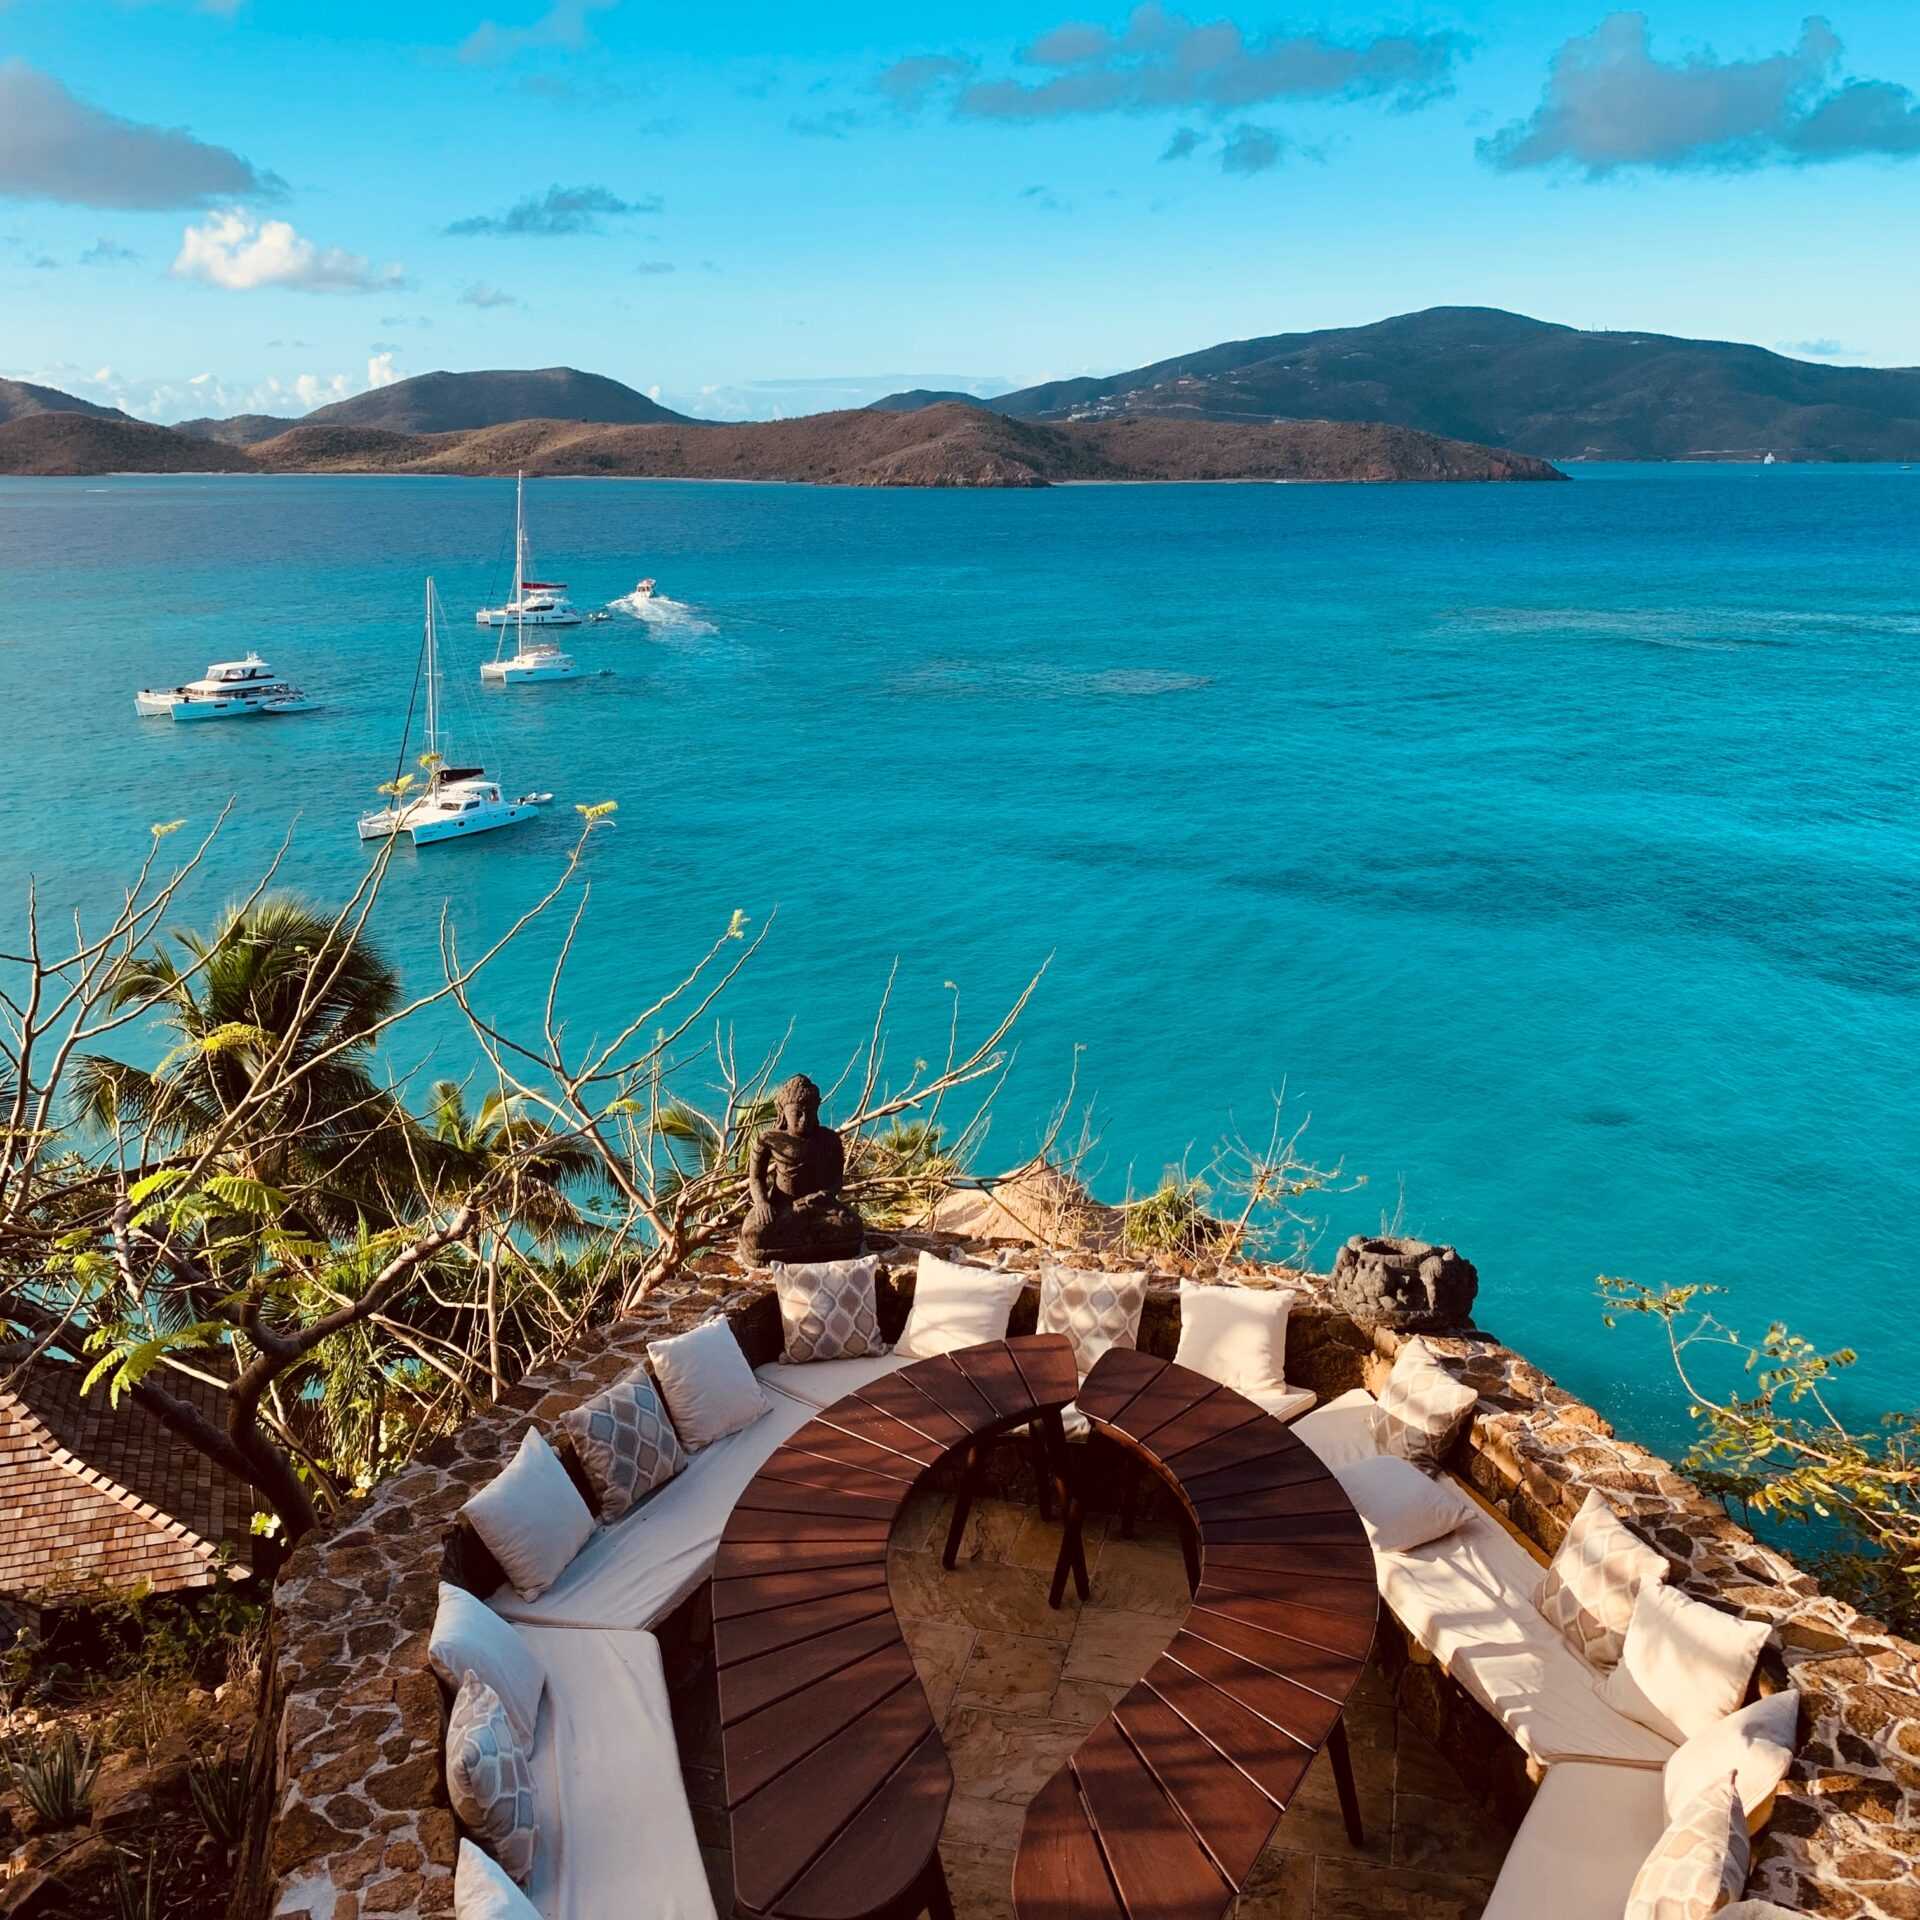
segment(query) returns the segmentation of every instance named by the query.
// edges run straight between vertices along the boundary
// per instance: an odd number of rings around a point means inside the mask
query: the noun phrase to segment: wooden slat
[[[1315,1749],[1324,1742],[1339,1716],[1339,1705],[1183,1630],[1168,1644],[1167,1657],[1192,1670],[1306,1748]]]
[[[904,1422],[852,1396],[839,1401],[820,1416],[822,1422],[878,1445],[924,1469],[938,1463],[947,1450]]]
[[[801,1544],[772,1540],[723,1541],[716,1554],[713,1578],[734,1579],[757,1575],[819,1570],[870,1563],[884,1564],[888,1544],[884,1536],[880,1540],[814,1541]]]
[[[1286,1580],[1278,1590],[1270,1583],[1250,1589],[1235,1587],[1233,1579],[1266,1580],[1265,1576],[1252,1575],[1210,1576],[1196,1594],[1195,1605],[1208,1608],[1252,1626],[1290,1632],[1302,1640],[1364,1660],[1369,1656],[1377,1625],[1377,1607],[1356,1604],[1344,1610],[1321,1604],[1328,1586],[1303,1579]]]
[[[1357,1516],[1349,1507],[1346,1511],[1304,1516],[1264,1518],[1240,1521],[1219,1519],[1204,1519],[1199,1529],[1204,1547],[1243,1545],[1352,1544],[1366,1546],[1366,1534]]]
[[[1217,1442],[1271,1419],[1259,1406],[1230,1390],[1221,1390],[1200,1403],[1187,1408],[1151,1432],[1135,1432],[1135,1438],[1178,1475],[1182,1458],[1196,1449]],[[1134,1431],[1130,1417],[1128,1431]]]
[[[974,1430],[962,1424],[914,1384],[909,1372],[886,1375],[860,1389],[856,1398],[902,1421],[944,1449],[950,1449],[970,1439]]]
[[[722,1537],[724,1542],[781,1542],[796,1545],[818,1542],[864,1541],[883,1548],[891,1531],[894,1515],[884,1512],[866,1517],[851,1517],[840,1513],[798,1514],[736,1509]]]
[[[1189,1722],[1218,1749],[1228,1753],[1280,1811],[1287,1807],[1313,1762],[1316,1750],[1281,1734],[1249,1708],[1193,1672],[1165,1659],[1154,1664],[1142,1683]]]
[[[1013,1895],[1017,1920],[1129,1920],[1119,1903],[1070,1771],[1062,1768],[1028,1805],[1014,1868]]]
[[[885,1647],[900,1643],[900,1628],[889,1608],[853,1623],[718,1670],[720,1713],[723,1726],[741,1720],[785,1697],[811,1687]]]
[[[868,1492],[880,1495],[897,1503],[904,1501],[903,1483],[899,1475],[883,1470],[886,1457],[868,1449],[880,1466],[870,1467],[848,1458],[831,1458],[788,1441],[773,1452],[757,1474],[755,1480],[776,1479],[790,1484],[818,1486],[825,1490],[849,1493]]]
[[[748,1907],[768,1913],[933,1729],[921,1688],[910,1676],[889,1696],[811,1755],[806,1765],[788,1769],[752,1796],[732,1806],[731,1823],[736,1894]]]
[[[1040,1334],[1011,1337],[1005,1344],[1020,1370],[1034,1403],[1042,1407],[1061,1407],[1075,1400],[1079,1383],[1072,1343],[1064,1334]]]
[[[1316,1516],[1331,1513],[1351,1513],[1351,1502],[1337,1482],[1323,1474],[1315,1480],[1257,1491],[1216,1495],[1209,1489],[1189,1489],[1189,1497],[1203,1523],[1211,1519],[1254,1519],[1270,1517]]]
[[[794,1693],[727,1725],[724,1740],[726,1791],[730,1807],[750,1798],[791,1768],[809,1768],[814,1754],[832,1738],[862,1721],[903,1685],[918,1684],[914,1664],[903,1642],[898,1638],[801,1692]]]
[[[922,1470],[915,1462],[816,1418],[798,1430],[788,1443],[791,1448],[864,1471],[900,1486],[902,1500],[918,1479]]]
[[[881,1615],[892,1621],[891,1598],[881,1569],[881,1577],[872,1584],[750,1615],[715,1621],[715,1660],[720,1669],[801,1644],[815,1637]]]
[[[1099,1358],[1080,1387],[1076,1404],[1092,1418],[1112,1424],[1139,1393],[1156,1381],[1170,1363],[1134,1349],[1110,1349]]]
[[[1136,1686],[1114,1709],[1113,1721],[1130,1741],[1168,1798],[1173,1802],[1227,1881],[1238,1887],[1245,1882],[1278,1820],[1278,1808],[1227,1756],[1200,1735],[1147,1686]]]
[[[1217,1383],[1186,1369],[1168,1366],[1157,1381],[1150,1384],[1132,1400],[1110,1424],[1120,1432],[1138,1441],[1141,1436],[1153,1433],[1184,1412],[1189,1412],[1209,1399],[1227,1391]]]
[[[783,1920],[858,1920],[905,1891],[934,1854],[953,1791],[953,1775],[938,1733],[930,1728],[917,1746],[778,1905]]]
[[[1329,1471],[1306,1445],[1292,1442],[1285,1429],[1272,1422],[1273,1430],[1253,1434],[1245,1444],[1259,1446],[1261,1450],[1229,1461],[1215,1453],[1213,1443],[1206,1450],[1207,1457],[1220,1460],[1221,1464],[1205,1473],[1192,1472],[1187,1463],[1198,1455],[1185,1457],[1177,1471],[1189,1498],[1196,1503],[1224,1495],[1260,1491],[1268,1488],[1323,1482]]]
[[[912,1385],[948,1414],[973,1437],[993,1425],[999,1416],[995,1405],[973,1381],[960,1370],[949,1355],[942,1355],[914,1363],[893,1376]]]
[[[1198,1844],[1141,1760],[1109,1718],[1082,1743],[1070,1763],[1125,1907],[1137,1920],[1220,1920],[1234,1891]]]
[[[1363,1539],[1357,1543],[1333,1543],[1262,1545],[1217,1543],[1207,1546],[1204,1569],[1210,1578],[1216,1570],[1233,1569],[1245,1571],[1316,1575],[1330,1581],[1355,1581],[1376,1592],[1376,1570],[1371,1548]]]
[[[735,1503],[735,1514],[743,1510],[800,1514],[838,1514],[854,1517],[877,1517],[892,1521],[898,1505],[891,1487],[871,1493],[837,1491],[770,1478],[764,1472],[757,1475]]]
[[[1264,1425],[1252,1424],[1220,1436],[1183,1454],[1180,1464],[1181,1481],[1196,1493],[1211,1486],[1210,1475],[1247,1467],[1260,1460],[1293,1459],[1311,1451],[1275,1419]],[[1327,1471],[1315,1458],[1316,1469],[1323,1474]]]
[[[1338,1708],[1357,1681],[1364,1667],[1364,1659],[1310,1644],[1291,1635],[1267,1631],[1209,1609],[1197,1607],[1187,1616],[1185,1631],[1322,1696]]]
[[[1035,1403],[1019,1368],[1003,1341],[959,1350],[949,1356],[957,1368],[993,1406],[999,1419],[1009,1419],[1035,1410]]]
[[[851,1591],[870,1585],[886,1586],[883,1558],[844,1568],[758,1575],[716,1580],[712,1583],[712,1604],[716,1622]]]

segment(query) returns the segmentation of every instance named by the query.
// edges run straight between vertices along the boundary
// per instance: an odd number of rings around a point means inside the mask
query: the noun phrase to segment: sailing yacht
[[[428,773],[424,791],[413,792],[413,776],[403,774],[408,739],[404,734],[388,805],[359,817],[358,830],[361,841],[389,839],[405,833],[416,846],[473,835],[532,819],[553,795],[533,792],[508,801],[499,784],[480,767],[451,765],[443,753],[440,735],[440,676],[437,649],[438,599],[432,578],[427,579],[421,678],[425,691],[425,749],[418,762]]]
[[[478,625],[501,627],[569,627],[581,624],[582,617],[568,597],[565,583],[530,579],[532,558],[526,535],[524,508],[524,472],[516,474],[516,517],[514,591],[509,601],[499,606],[477,610],[475,618]]]
[[[171,688],[138,690],[135,695],[136,712],[143,717],[172,717],[176,722],[310,711],[318,704],[282,678],[256,653],[250,652],[243,660],[211,663],[202,678]]]

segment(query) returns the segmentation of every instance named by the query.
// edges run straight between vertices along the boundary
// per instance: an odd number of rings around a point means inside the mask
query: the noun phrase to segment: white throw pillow
[[[1608,1669],[1619,1663],[1636,1596],[1643,1585],[1664,1583],[1670,1568],[1665,1557],[1644,1543],[1620,1521],[1602,1494],[1591,1490],[1539,1585],[1535,1598],[1539,1612],[1593,1668]]]
[[[1695,1797],[1668,1827],[1640,1867],[1629,1896],[1623,1920],[1710,1920],[1740,1898],[1749,1868],[1750,1848],[1742,1803],[1731,1779],[1724,1779]]]
[[[594,1531],[593,1515],[539,1429],[529,1428],[514,1459],[460,1509],[521,1598],[532,1599],[546,1591]]]
[[[1042,1266],[1037,1325],[1039,1333],[1065,1334],[1072,1345],[1078,1379],[1084,1381],[1092,1367],[1108,1350],[1135,1348],[1149,1278],[1145,1270],[1119,1273],[1061,1267],[1048,1262]]]
[[[1476,1391],[1450,1374],[1421,1340],[1409,1340],[1400,1347],[1372,1420],[1372,1433],[1380,1453],[1403,1457],[1428,1472],[1438,1472],[1445,1456],[1471,1418],[1478,1396]]]
[[[676,1433],[686,1449],[697,1450],[756,1422],[772,1404],[750,1367],[729,1322],[719,1317],[681,1335],[648,1343],[647,1352]]]
[[[463,1588],[442,1582],[428,1649],[429,1662],[451,1695],[457,1693],[463,1677],[471,1670],[498,1695],[519,1738],[531,1748],[535,1734],[539,1706],[546,1684],[546,1671],[531,1647],[509,1623],[477,1597]]]
[[[1180,1287],[1181,1330],[1174,1362],[1244,1394],[1254,1396],[1284,1391],[1287,1319],[1295,1294],[1289,1289],[1255,1289],[1234,1285],[1206,1285],[1183,1280]]]
[[[524,1884],[532,1870],[537,1842],[535,1793],[528,1753],[516,1736],[499,1697],[472,1673],[467,1673],[456,1696],[446,1735],[446,1772],[450,1804],[463,1826],[484,1844],[512,1880]]]
[[[914,1295],[905,1327],[894,1353],[910,1359],[924,1359],[1005,1338],[1012,1310],[1026,1281],[1026,1275],[948,1262],[923,1249],[919,1255]]]
[[[464,1836],[459,1842],[454,1884],[454,1920],[541,1920],[536,1908],[493,1859]]]
[[[1690,1598],[1670,1586],[1643,1586],[1636,1598],[1620,1663],[1601,1684],[1601,1695],[1614,1709],[1680,1745],[1724,1719],[1739,1706],[1768,1633],[1767,1623],[1741,1620]]]
[[[842,1261],[789,1265],[775,1262],[771,1267],[783,1324],[783,1362],[793,1364],[886,1354],[887,1348],[881,1336],[877,1303],[878,1258],[871,1255]]]
[[[1467,1502],[1446,1484],[1430,1478],[1404,1459],[1383,1456],[1336,1469],[1335,1476],[1361,1518],[1375,1552],[1408,1552],[1457,1530],[1472,1512]]]
[[[1732,1775],[1751,1824],[1786,1774],[1797,1743],[1799,1695],[1791,1687],[1753,1702],[1690,1738],[1667,1762],[1662,1774],[1666,1817],[1671,1822],[1707,1787]]]

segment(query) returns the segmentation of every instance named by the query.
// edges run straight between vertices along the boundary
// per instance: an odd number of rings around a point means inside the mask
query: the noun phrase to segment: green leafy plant
[[[163,1886],[159,1878],[158,1853],[156,1849],[146,1855],[138,1873],[131,1863],[139,1858],[121,1850],[115,1854],[109,1890],[113,1920],[160,1920],[163,1910]]]
[[[1211,1190],[1204,1181],[1187,1173],[1183,1167],[1168,1168],[1155,1192],[1124,1204],[1125,1235],[1128,1246],[1136,1251],[1174,1255],[1204,1255],[1221,1244],[1227,1229],[1205,1211]]]
[[[1661,1325],[1697,1436],[1681,1465],[1700,1485],[1754,1517],[1804,1529],[1811,1548],[1804,1556],[1829,1589],[1909,1637],[1920,1632],[1920,1411],[1888,1412],[1871,1431],[1856,1431],[1839,1415],[1828,1396],[1832,1381],[1857,1362],[1853,1349],[1822,1350],[1776,1321],[1757,1341],[1745,1339],[1702,1303],[1723,1290],[1709,1285],[1657,1287],[1610,1275],[1597,1282],[1610,1326],[1624,1313],[1650,1316]],[[1746,1390],[1716,1388],[1702,1377],[1716,1353]]]
[[[91,1734],[82,1739],[72,1727],[64,1727],[49,1735],[16,1734],[0,1749],[7,1779],[39,1819],[52,1830],[76,1825],[85,1817],[101,1761],[96,1742]]]
[[[188,1782],[193,1803],[208,1833],[229,1850],[238,1845],[247,1820],[249,1784],[246,1769],[227,1753],[191,1755],[188,1767]]]

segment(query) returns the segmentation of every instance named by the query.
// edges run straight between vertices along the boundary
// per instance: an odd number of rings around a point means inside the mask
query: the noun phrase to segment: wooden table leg
[[[1079,1512],[1079,1520],[1071,1535],[1071,1567],[1077,1591],[1083,1603],[1089,1598],[1090,1582],[1084,1554],[1084,1501],[1076,1492],[1071,1449],[1066,1437],[1062,1413],[1056,1409],[1042,1417],[1049,1450],[1054,1462],[1063,1513]],[[1069,1544],[1063,1536],[1063,1547]]]
[[[975,1444],[967,1448],[959,1487],[955,1496],[953,1515],[942,1559],[943,1566],[949,1571],[953,1570],[972,1504],[976,1494],[979,1465],[982,1449]]]
[[[1082,1598],[1086,1598],[1087,1591],[1082,1548],[1083,1508],[1078,1496],[1070,1496],[1059,1550],[1049,1592],[1049,1606],[1056,1611],[1061,1607],[1069,1572],[1073,1572]]]
[[[1364,1846],[1364,1836],[1344,1719],[1336,1721],[1326,1743],[1326,1747],[1332,1767],[1344,1821],[1349,1838],[1356,1848]]]
[[[1190,1593],[1197,1593],[1201,1576],[1198,1538],[1193,1524],[1182,1514],[1180,1522],[1181,1543]]]
[[[1141,1469],[1131,1455],[1123,1455],[1122,1460],[1122,1482],[1119,1515],[1121,1537],[1128,1539],[1134,1538],[1136,1511],[1141,1481]]]
[[[1050,1522],[1054,1519],[1055,1465],[1051,1459],[1050,1438],[1042,1418],[1036,1417],[1026,1429],[1030,1455],[1036,1480],[1038,1506],[1042,1520]]]
[[[940,1855],[936,1849],[923,1881],[924,1905],[928,1920],[955,1920],[955,1914]]]

